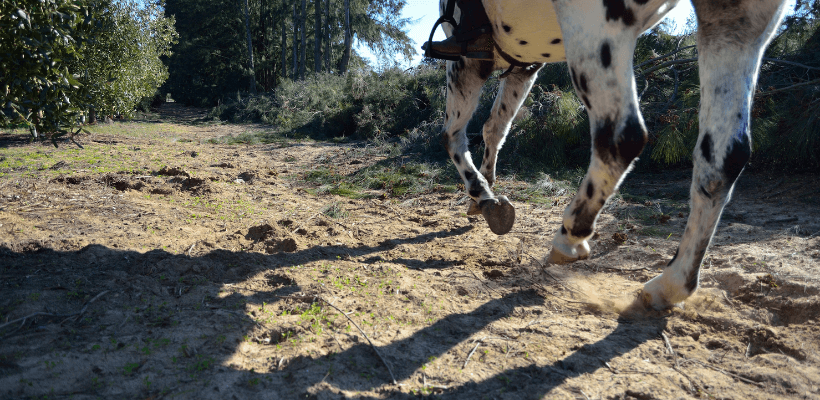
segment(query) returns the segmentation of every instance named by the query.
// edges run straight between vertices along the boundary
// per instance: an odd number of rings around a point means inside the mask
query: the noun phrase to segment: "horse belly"
[[[501,50],[513,59],[525,63],[541,63],[566,61],[561,31],[553,5],[551,0],[482,0],[494,31],[494,39]]]

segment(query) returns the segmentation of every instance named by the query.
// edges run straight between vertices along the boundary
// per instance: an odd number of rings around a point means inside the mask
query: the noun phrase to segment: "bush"
[[[430,118],[434,111],[444,107],[444,98],[441,89],[444,85],[444,71],[434,67],[422,67],[409,74],[399,70],[390,70],[380,73],[348,74],[344,76],[329,74],[316,74],[303,81],[286,80],[271,93],[253,96],[239,93],[232,100],[213,109],[211,113],[212,117],[233,122],[260,122],[274,125],[280,133],[288,135],[320,137],[386,138],[405,134]]]

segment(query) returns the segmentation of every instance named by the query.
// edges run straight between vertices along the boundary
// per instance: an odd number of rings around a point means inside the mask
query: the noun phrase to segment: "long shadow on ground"
[[[465,234],[471,226],[394,240],[377,247],[328,246],[295,253],[269,255],[219,250],[193,257],[156,250],[144,254],[92,245],[77,251],[57,251],[32,244],[0,248],[0,261],[4,295],[0,303],[0,313],[13,319],[38,311],[64,313],[80,308],[87,299],[106,290],[111,292],[90,306],[85,318],[77,320],[43,317],[0,328],[0,397],[24,397],[51,394],[77,398],[179,396],[183,398],[224,398],[230,392],[249,398],[340,398],[339,390],[365,392],[379,386],[383,397],[413,397],[390,383],[390,376],[375,353],[364,340],[338,353],[293,358],[270,373],[254,373],[252,367],[235,365],[234,356],[243,351],[241,338],[251,335],[261,327],[244,313],[232,311],[249,302],[275,304],[296,293],[322,295],[313,288],[288,285],[258,289],[251,296],[235,292],[217,299],[214,286],[230,287],[256,272],[272,273],[311,261],[334,260],[340,255],[363,256],[404,243],[423,243],[431,239]],[[448,398],[536,398],[546,395],[568,379],[598,370],[608,361],[649,340],[656,339],[665,326],[665,319],[632,321],[622,319],[610,333],[594,343],[566,350],[567,356],[550,364],[509,369],[491,378],[447,388],[441,395]],[[510,316],[516,308],[543,304],[543,299],[531,288],[523,287],[487,301],[468,313],[452,313],[409,335],[378,347],[400,382],[417,373],[433,357],[441,357],[500,319]],[[41,293],[47,298],[54,291],[63,304],[50,303],[45,310],[25,309],[30,293]],[[65,364],[41,365],[38,357],[61,352]],[[419,268],[427,264],[411,257],[404,260],[408,266]],[[64,282],[75,282],[78,288],[64,287]],[[265,361],[276,366],[277,359]]]

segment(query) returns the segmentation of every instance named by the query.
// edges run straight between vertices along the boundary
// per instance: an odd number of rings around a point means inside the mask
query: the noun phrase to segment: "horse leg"
[[[747,1],[694,0],[694,4],[698,20],[699,73],[702,91],[699,118],[699,135],[693,156],[694,166],[690,195],[691,210],[679,248],[663,273],[646,283],[643,293],[643,301],[656,309],[664,309],[689,297],[698,287],[700,267],[724,207],[729,201],[735,182],[751,155],[750,114],[752,98],[763,51],[779,26],[786,8],[782,0]]]

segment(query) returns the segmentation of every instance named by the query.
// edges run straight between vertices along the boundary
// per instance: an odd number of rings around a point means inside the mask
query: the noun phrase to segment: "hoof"
[[[588,255],[584,256],[568,256],[553,248],[550,253],[546,261],[551,264],[565,264],[574,262],[582,259],[586,259]]]
[[[691,295],[681,288],[682,285],[671,284],[660,275],[647,282],[644,286],[640,293],[640,298],[644,306],[648,309],[653,309],[659,311],[670,309],[674,307],[683,308],[684,301]]]
[[[559,233],[553,241],[553,247],[546,261],[553,264],[564,264],[573,262],[579,260],[587,259],[590,254],[590,247],[588,241],[584,240],[576,243],[572,243],[568,241],[566,236]]]
[[[482,213],[480,206],[472,199],[470,199],[469,202],[468,206],[467,215],[478,215]]]
[[[481,202],[480,209],[492,232],[498,235],[503,235],[509,232],[514,224],[515,218],[515,210],[513,206],[505,196],[499,196],[495,199],[485,200]]]

